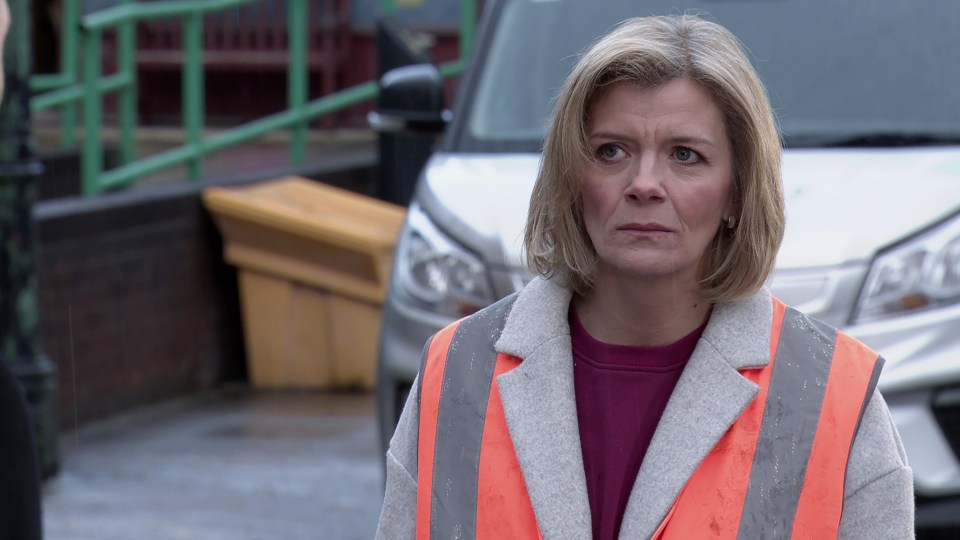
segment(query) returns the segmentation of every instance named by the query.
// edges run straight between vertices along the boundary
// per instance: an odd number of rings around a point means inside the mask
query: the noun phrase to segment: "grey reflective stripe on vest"
[[[879,355],[875,362],[871,378],[868,383],[866,391],[862,405],[854,431],[854,436],[850,441],[851,450],[848,454],[848,460],[852,453],[852,448],[853,444],[856,439],[856,435],[859,431],[863,416],[870,402],[877,385],[883,367],[885,363],[885,359]]]
[[[449,346],[440,393],[434,458],[430,529],[431,538],[453,538],[467,540],[475,538],[479,463],[479,458],[487,405],[497,356],[494,347],[516,295],[512,295],[462,321],[456,330]]]
[[[423,379],[430,348],[435,335],[432,335],[426,342],[422,351],[420,366],[416,379],[417,387],[410,390],[415,393],[415,399],[419,402],[421,399],[422,393]],[[419,465],[415,460],[413,469],[408,472],[415,478],[418,478],[418,471]],[[417,448],[419,448],[419,428],[416,432],[417,440]],[[399,407],[405,407],[406,401],[399,403]]]
[[[740,540],[790,538],[808,460],[816,431],[824,397],[837,335],[836,330],[788,307],[785,314],[770,381],[759,435],[738,533]]]

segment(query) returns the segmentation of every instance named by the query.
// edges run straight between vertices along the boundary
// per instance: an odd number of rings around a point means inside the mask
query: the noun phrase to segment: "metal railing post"
[[[204,120],[204,78],[202,58],[202,48],[203,12],[196,12],[185,16],[183,24],[183,43],[184,57],[183,86],[182,90],[184,107],[183,120],[187,137],[187,145],[198,150],[202,145],[202,132]],[[202,176],[203,157],[202,153],[198,153],[188,161],[188,176],[190,180],[197,180]]]
[[[102,142],[99,130],[102,124],[102,98],[100,90],[100,80],[102,69],[102,32],[98,30],[91,30],[86,33],[84,41],[84,61],[83,65],[85,94],[84,95],[84,128],[83,161],[81,169],[81,188],[84,195],[95,195],[101,192],[99,180],[103,167],[103,157]]]
[[[61,71],[67,78],[70,84],[74,84],[78,81],[77,64],[77,46],[79,42],[79,9],[80,0],[65,0],[63,10],[64,21],[60,55],[61,65]],[[77,142],[76,132],[77,120],[77,101],[70,101],[62,106],[61,129],[62,127],[61,144],[64,148],[71,149],[76,148]]]
[[[307,99],[308,89],[307,66],[307,42],[308,8],[306,0],[291,0],[288,4],[288,50],[289,54],[288,77],[288,108],[300,119],[292,128],[291,154],[290,158],[293,164],[302,165],[306,158],[306,140],[307,120],[304,109]]]
[[[118,117],[120,132],[120,163],[125,164],[132,162],[135,158],[135,148],[134,133],[136,125],[136,79],[135,51],[136,45],[136,22],[131,20],[121,24],[118,29],[118,73],[127,78],[127,82],[120,92],[118,107]],[[129,5],[134,0],[122,0]]]
[[[464,68],[472,52],[474,39],[476,16],[476,0],[461,0],[461,25],[459,39],[460,56],[459,61]]]

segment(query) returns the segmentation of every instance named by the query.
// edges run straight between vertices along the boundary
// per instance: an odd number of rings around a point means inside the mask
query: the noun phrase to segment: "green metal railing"
[[[84,136],[81,157],[81,188],[84,195],[96,195],[106,190],[126,187],[147,175],[170,167],[187,164],[189,179],[196,180],[203,175],[203,158],[208,154],[247,142],[277,129],[291,129],[290,157],[292,164],[304,164],[306,157],[307,122],[375,98],[378,92],[377,81],[369,81],[308,102],[307,62],[308,0],[288,0],[288,106],[286,110],[238,126],[210,137],[203,137],[204,117],[203,17],[208,13],[229,9],[259,0],[171,0],[163,2],[137,3],[133,0],[122,0],[120,5],[80,18],[78,0],[64,0],[64,31],[61,74],[33,76],[30,88],[40,93],[31,99],[31,109],[36,110],[57,107],[62,108],[62,145],[68,148],[76,148],[77,107],[82,103]],[[183,20],[183,123],[187,141],[181,146],[134,161],[134,133],[136,129],[136,24],[146,20],[178,17]],[[119,94],[118,111],[120,166],[104,172],[102,140],[99,135],[103,125],[103,95],[114,92]],[[462,73],[471,52],[476,14],[476,0],[461,0],[460,59],[438,66],[442,75],[447,78]],[[104,77],[102,70],[102,48],[104,31],[117,31],[117,72]],[[388,14],[395,11],[394,0],[383,0],[383,8]],[[78,69],[75,53],[82,46],[82,71]]]

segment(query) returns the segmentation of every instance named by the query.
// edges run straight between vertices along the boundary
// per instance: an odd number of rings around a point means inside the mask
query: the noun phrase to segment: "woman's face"
[[[625,277],[657,283],[665,278],[681,280],[682,284],[695,286],[699,278],[699,266],[704,253],[726,216],[737,215],[731,200],[732,168],[732,149],[725,131],[722,113],[708,93],[693,81],[681,77],[658,87],[644,88],[631,83],[616,83],[603,91],[590,107],[587,134],[592,157],[583,170],[582,195],[585,226],[599,259],[596,276],[597,284],[608,278]]]

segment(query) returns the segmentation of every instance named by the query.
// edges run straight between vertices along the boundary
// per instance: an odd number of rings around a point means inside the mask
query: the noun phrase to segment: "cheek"
[[[603,242],[605,225],[611,213],[609,209],[609,198],[600,185],[585,179],[581,185],[581,207],[583,224],[587,236],[594,249]]]
[[[689,225],[712,230],[713,225],[717,225],[726,213],[729,205],[729,189],[721,184],[706,190],[700,190],[688,194],[683,213],[686,221]]]
[[[585,221],[591,221],[601,223],[608,219],[619,203],[621,194],[612,178],[591,176],[587,174],[581,184],[581,197]]]
[[[589,228],[600,220],[603,212],[603,196],[595,183],[585,179],[581,186],[581,197],[584,221]]]

